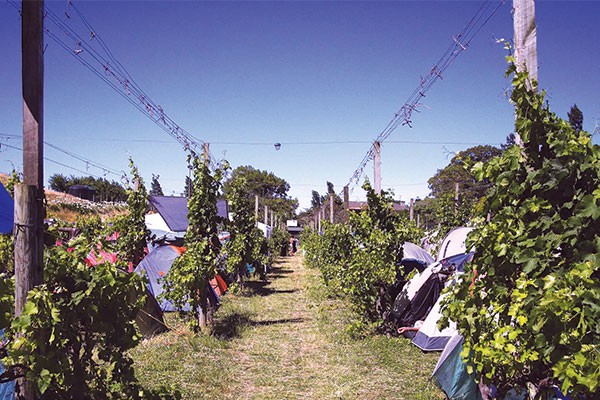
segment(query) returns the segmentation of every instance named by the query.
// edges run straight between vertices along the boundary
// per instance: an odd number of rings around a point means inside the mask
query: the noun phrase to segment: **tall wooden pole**
[[[202,145],[203,157],[205,162],[210,163],[210,143],[204,142]]]
[[[349,207],[349,188],[346,184],[346,186],[344,186],[343,193],[344,199],[343,197],[344,205],[344,209],[346,209],[346,211]]]
[[[259,205],[259,199],[258,195],[255,195],[255,221],[259,222],[258,221]]]
[[[334,198],[333,194],[330,194],[329,198],[330,202],[329,207],[330,205],[330,223],[334,224]]]
[[[44,69],[43,46],[43,25],[44,1],[22,0],[22,80],[23,102],[23,184],[15,186],[15,312],[17,316],[21,314],[29,291],[43,282],[43,202],[44,196],[43,181],[44,177],[43,158],[43,95]],[[30,400],[35,398],[35,391],[32,385],[23,379],[18,379],[16,387],[16,394],[18,399]]]
[[[375,141],[373,144],[374,152],[374,189],[377,194],[381,194],[381,145],[379,141]]]
[[[516,62],[517,71],[522,72],[528,70],[530,80],[527,82],[529,89],[537,89],[532,84],[535,79],[536,83],[538,79],[537,46],[537,30],[535,20],[535,5],[534,0],[513,0],[513,17],[514,39],[514,54]],[[519,133],[515,131],[515,142],[522,147],[523,143]]]
[[[454,213],[455,217],[458,213],[459,199],[459,183],[457,182],[455,182],[455,187],[454,206]]]
[[[537,81],[538,77],[537,46],[537,30],[535,20],[535,4],[534,0],[513,0],[513,4],[514,12],[513,16],[514,38],[514,52],[517,65],[517,70],[521,72],[527,69],[530,79]]]
[[[412,221],[414,220],[414,199],[412,198],[410,199],[409,208],[409,220]]]
[[[267,225],[268,225],[268,207],[266,204],[264,207],[264,224]]]

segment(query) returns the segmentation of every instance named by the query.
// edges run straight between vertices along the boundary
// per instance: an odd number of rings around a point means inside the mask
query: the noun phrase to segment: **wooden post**
[[[29,291],[43,282],[43,200],[44,196],[43,183],[43,88],[44,77],[43,34],[44,1],[22,0],[22,81],[23,103],[23,185],[15,185],[15,312],[17,316],[21,314]],[[35,391],[32,385],[22,378],[17,380],[16,389],[16,398],[29,400],[35,398]]]
[[[414,199],[412,198],[410,199],[409,208],[409,220],[412,221],[414,220]]]
[[[537,81],[538,77],[537,48],[537,30],[535,20],[535,0],[513,0],[513,8],[514,12],[513,17],[514,39],[514,52],[518,71],[521,72],[527,69],[530,79]]]
[[[258,221],[259,203],[259,199],[258,195],[255,195],[255,221]]]
[[[270,212],[270,226],[273,227],[274,221],[274,213],[272,209]]]
[[[420,226],[420,213],[417,213],[417,216],[416,223],[418,229]]]
[[[343,194],[344,198],[343,197],[344,205],[344,209],[346,209],[346,211],[349,207],[349,188],[346,184],[346,186],[344,186]]]
[[[321,232],[321,217],[322,211],[320,208],[318,211],[318,232]]]
[[[513,0],[513,18],[514,40],[514,52],[517,70],[519,72],[528,71],[529,75],[529,79],[527,83],[529,88],[534,90],[537,88],[531,86],[534,79],[537,83],[538,77],[537,48],[537,30],[535,22],[535,4],[534,0]],[[519,133],[515,131],[515,141],[519,146],[523,147],[523,143]]]
[[[457,182],[455,182],[455,186],[454,207],[454,213],[455,217],[458,213],[459,199],[459,183]]]
[[[267,225],[268,225],[268,207],[266,204],[264,207],[264,224]]]
[[[330,202],[330,223],[334,224],[334,198],[333,194],[330,194],[329,198]]]
[[[210,164],[210,143],[204,142],[202,145],[203,154],[203,158],[205,162],[205,163]]]
[[[374,152],[374,189],[377,194],[381,194],[381,145],[379,141],[375,141],[373,144]]]

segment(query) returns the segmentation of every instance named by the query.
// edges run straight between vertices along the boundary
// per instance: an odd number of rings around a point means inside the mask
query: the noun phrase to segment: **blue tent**
[[[13,228],[14,222],[14,203],[13,199],[6,189],[2,183],[0,183],[0,233],[4,234],[11,233]]]
[[[0,384],[0,400],[11,400],[15,399],[15,380],[6,382]],[[0,329],[0,340],[4,340],[4,329]],[[6,369],[5,369],[4,365],[0,363],[0,374],[4,373]],[[1,187],[1,182],[0,185]]]
[[[482,397],[474,374],[469,374],[465,364],[461,357],[463,338],[459,335],[454,335],[446,345],[441,355],[433,372],[432,377],[435,383],[446,393],[447,397],[451,400],[463,399],[468,400],[481,400]]]
[[[168,312],[177,311],[172,302],[165,299],[158,299],[163,292],[163,286],[162,279],[169,271],[176,258],[182,253],[182,249],[171,245],[164,245],[156,248],[152,251],[139,263],[134,272],[140,275],[145,275],[148,279],[148,290],[154,297],[158,301],[160,308],[163,312]],[[215,307],[219,304],[220,300],[213,287],[208,284],[208,299],[211,305]],[[182,311],[190,311],[189,305],[185,305]]]

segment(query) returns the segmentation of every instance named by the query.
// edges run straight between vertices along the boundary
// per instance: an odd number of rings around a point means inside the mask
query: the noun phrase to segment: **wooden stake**
[[[374,152],[374,189],[377,195],[381,194],[381,145],[379,141],[375,141],[373,144]]]
[[[44,78],[43,33],[44,1],[22,0],[22,80],[23,102],[23,184],[15,186],[15,311],[16,316],[21,314],[29,291],[43,282],[43,200],[44,196],[43,185],[44,172],[43,163],[43,86]],[[15,391],[17,399],[34,400],[36,392],[32,384],[22,378],[17,380]]]

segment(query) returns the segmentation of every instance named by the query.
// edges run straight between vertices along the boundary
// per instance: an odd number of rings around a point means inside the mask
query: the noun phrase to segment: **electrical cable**
[[[453,42],[442,55],[438,61],[431,69],[424,79],[422,76],[420,83],[411,94],[406,101],[394,115],[383,130],[373,142],[381,142],[386,140],[390,135],[400,124],[412,127],[412,121],[411,119],[413,111],[419,112],[420,101],[426,94],[436,81],[442,79],[442,75],[445,71],[463,51],[465,51],[473,39],[479,32],[504,4],[504,0],[501,0],[496,7],[492,9],[491,2],[487,1],[481,5],[475,14],[459,34],[453,37]],[[358,183],[368,162],[374,158],[374,145],[372,144],[348,182],[347,186],[352,187]]]

